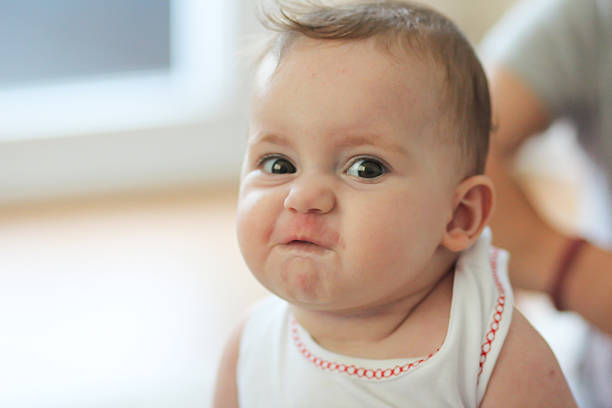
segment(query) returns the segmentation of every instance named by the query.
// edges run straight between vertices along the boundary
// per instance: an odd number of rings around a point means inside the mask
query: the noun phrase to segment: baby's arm
[[[481,408],[496,407],[576,407],[576,404],[557,361],[548,345],[535,329],[531,326],[524,316],[515,309],[510,329],[499,356],[481,404]]]
[[[236,328],[229,338],[222,356],[217,375],[217,381],[215,389],[213,407],[216,408],[238,408],[238,398],[236,378],[237,370],[237,363],[239,354],[240,340],[244,325],[244,321]]]

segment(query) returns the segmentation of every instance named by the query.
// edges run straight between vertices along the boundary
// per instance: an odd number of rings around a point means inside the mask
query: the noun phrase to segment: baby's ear
[[[478,238],[481,232],[486,225],[490,218],[494,207],[494,191],[492,181],[488,176],[482,175],[475,175],[461,182],[455,190],[453,200],[453,213],[451,218],[447,224],[446,230],[441,244],[453,252],[461,251],[470,247]]]

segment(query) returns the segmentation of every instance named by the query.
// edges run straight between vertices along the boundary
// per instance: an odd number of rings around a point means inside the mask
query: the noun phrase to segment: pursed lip
[[[284,245],[299,244],[306,244],[315,245],[321,247],[327,248],[328,244],[317,238],[313,237],[295,235],[291,236],[282,242]]]
[[[318,252],[322,250],[327,250],[331,249],[331,244],[319,238],[310,236],[300,235],[292,235],[287,238],[282,240],[280,243],[285,248],[311,252]]]
[[[306,241],[293,241],[283,246],[287,249],[294,250],[301,252],[315,253],[319,254],[327,251],[329,249]]]
[[[295,215],[289,218],[281,218],[275,227],[272,236],[272,242],[284,248],[309,251],[326,250],[334,250],[339,244],[339,233],[318,216],[308,215]]]

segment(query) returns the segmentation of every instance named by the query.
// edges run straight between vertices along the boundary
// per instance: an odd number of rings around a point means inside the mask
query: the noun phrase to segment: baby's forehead
[[[432,57],[431,53],[423,52],[411,48],[398,39],[394,39],[379,35],[371,38],[354,40],[324,40],[305,37],[299,37],[288,43],[280,50],[268,52],[262,60],[258,68],[258,75],[260,79],[271,79],[286,66],[294,64],[310,66],[309,61],[317,61],[323,59],[331,60],[338,68],[339,76],[352,66],[370,69],[380,66],[389,69],[389,74],[393,74],[392,70],[398,69],[413,78],[417,78],[428,81],[431,85],[444,82],[444,76],[439,61]],[[397,80],[402,83],[406,78]]]
[[[386,52],[375,43],[305,41],[301,44],[295,44],[295,49],[288,52],[273,73],[260,83],[253,99],[251,110],[251,129],[262,128],[279,133],[343,135],[357,135],[365,142],[368,137],[375,143],[377,135],[391,134],[402,135],[404,145],[417,145],[430,147],[450,140],[441,129],[448,121],[440,108],[441,87],[420,58],[407,56],[402,58]]]
[[[429,60],[413,53],[383,47],[376,39],[346,41],[334,40],[316,40],[305,38],[297,40],[283,53],[281,57],[270,55],[262,61],[256,83],[255,96],[261,96],[272,91],[287,88],[295,92],[309,93],[309,89],[325,84],[324,100],[335,99],[338,104],[356,103],[366,107],[377,98],[378,106],[383,108],[379,114],[383,116],[396,113],[397,109],[389,109],[392,105],[411,111],[422,111],[421,114],[438,113],[445,81],[439,69],[431,64]],[[253,102],[259,103],[258,97]]]

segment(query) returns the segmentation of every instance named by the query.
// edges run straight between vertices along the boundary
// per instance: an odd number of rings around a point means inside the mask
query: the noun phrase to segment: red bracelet
[[[581,250],[587,242],[587,241],[581,238],[571,238],[568,241],[561,255],[559,264],[553,274],[553,278],[554,278],[550,293],[552,301],[557,310],[562,311],[567,310],[566,306],[563,301],[563,296],[569,273],[573,264],[577,258]]]

